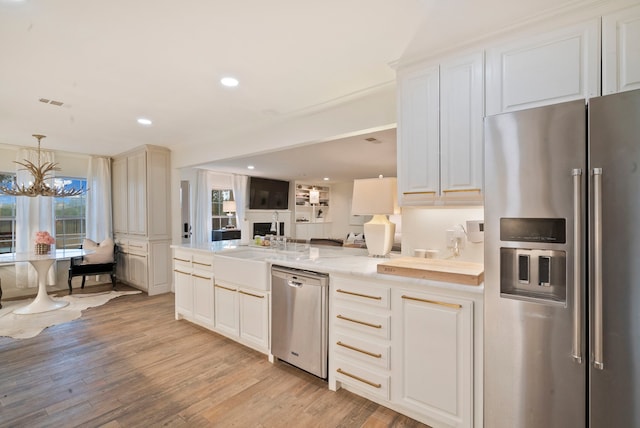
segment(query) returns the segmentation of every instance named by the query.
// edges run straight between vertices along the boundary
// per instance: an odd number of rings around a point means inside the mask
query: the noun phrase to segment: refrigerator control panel
[[[566,244],[566,219],[562,218],[500,218],[500,241],[525,242],[530,242],[548,244]]]
[[[565,251],[513,248],[502,247],[500,251],[500,293],[501,297],[535,301],[541,303],[564,304],[566,300],[566,255]]]

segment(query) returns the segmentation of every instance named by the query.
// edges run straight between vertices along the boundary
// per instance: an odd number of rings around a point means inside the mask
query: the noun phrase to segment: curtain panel
[[[37,231],[46,231],[55,236],[54,198],[39,196],[35,197],[19,196],[16,199],[16,252],[33,252],[35,247],[35,236]],[[37,273],[30,263],[16,263],[15,267],[17,288],[37,287]],[[53,152],[41,150],[39,160],[37,150],[29,149],[19,149],[15,160],[21,162],[27,160],[35,164],[49,162],[55,162],[55,157]],[[20,185],[27,185],[34,180],[30,172],[18,165],[16,172],[16,182]],[[56,267],[54,263],[47,276],[47,285],[54,285],[56,281]],[[54,187],[54,181],[52,177],[47,181],[50,186]]]

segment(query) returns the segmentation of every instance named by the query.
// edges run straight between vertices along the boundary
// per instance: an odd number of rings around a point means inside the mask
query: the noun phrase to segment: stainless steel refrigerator
[[[484,412],[485,427],[640,427],[640,223],[640,90],[527,110],[487,117],[485,123],[485,297]]]

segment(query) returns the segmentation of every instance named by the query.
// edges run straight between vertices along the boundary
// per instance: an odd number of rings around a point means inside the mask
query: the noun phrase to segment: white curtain
[[[111,162],[110,158],[100,157],[90,157],[87,175],[86,214],[86,237],[100,243],[107,238],[113,238],[112,220],[111,167]]]
[[[234,198],[236,202],[236,223],[241,230],[241,243],[247,243],[251,240],[252,230],[249,230],[250,226],[246,216],[248,196],[248,176],[234,174],[232,183]]]
[[[196,200],[193,237],[195,244],[207,244],[211,242],[212,228],[211,208],[212,186],[209,172],[205,170],[198,170],[197,174],[195,202]]]
[[[35,235],[37,231],[46,231],[55,237],[55,223],[53,198],[40,196],[35,197],[20,196],[16,198],[16,252],[33,252],[35,247]],[[37,287],[37,273],[30,263],[16,263],[16,287],[20,288]],[[38,160],[38,150],[28,149],[19,149],[16,160],[20,162],[27,160],[37,165],[46,162],[54,162],[54,152],[42,151]],[[29,182],[33,182],[33,175],[18,164],[16,174],[16,180],[18,184],[28,186]],[[56,267],[54,263],[47,276],[47,285],[54,285],[56,278]],[[52,177],[48,182],[50,186],[54,185]]]

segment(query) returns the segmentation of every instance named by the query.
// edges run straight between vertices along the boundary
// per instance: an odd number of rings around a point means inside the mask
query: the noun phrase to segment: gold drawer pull
[[[207,280],[209,281],[213,278],[209,277],[205,277],[200,275],[194,274],[192,274],[192,276],[197,278]]]
[[[213,265],[209,263],[204,263],[193,261],[193,264],[195,264],[203,266],[211,267]]]
[[[436,193],[436,191],[414,191],[410,192],[403,192],[404,195],[435,195]]]
[[[133,253],[127,253],[131,256],[142,258],[146,258],[146,255],[137,254]]]
[[[174,259],[172,260],[183,262],[190,262],[190,260],[174,257]]]
[[[129,247],[135,248],[139,248],[141,249],[145,247],[140,245],[135,245],[129,244]]]
[[[238,290],[231,288],[227,287],[219,285],[220,284],[214,284],[214,288],[215,287],[223,289],[230,291],[236,292]]]
[[[381,358],[383,354],[377,354],[367,351],[358,348],[341,342],[342,341],[338,341],[336,344],[345,348],[362,353],[375,358]]]
[[[463,305],[437,301],[418,298],[403,295],[402,298],[405,299],[426,303],[439,305],[452,308],[455,309],[461,309]]]
[[[337,371],[339,373],[352,378],[359,381],[376,388],[381,388],[382,384],[372,382],[342,370],[341,368],[338,368]]]
[[[174,272],[186,275],[191,275],[190,273],[175,269],[174,268]]]
[[[339,293],[341,293],[355,296],[360,297],[377,300],[382,300],[382,297],[378,296],[372,296],[358,293],[347,291],[340,289],[335,290]]]
[[[357,320],[343,316],[339,314],[338,313],[337,318],[344,320],[374,328],[381,329],[382,325],[377,324],[373,324],[362,321]]]
[[[454,189],[444,190],[441,192],[446,193],[451,193],[470,192],[476,192],[480,193],[481,191],[481,189],[477,188],[473,188],[469,189]]]
[[[250,296],[262,299],[263,297],[264,299],[264,295],[258,295],[247,292],[240,290],[239,289],[239,293]]]

